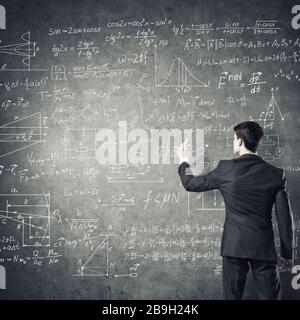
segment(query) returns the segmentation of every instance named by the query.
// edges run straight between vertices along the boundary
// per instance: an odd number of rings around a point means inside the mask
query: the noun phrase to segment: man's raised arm
[[[220,181],[221,161],[219,161],[218,166],[213,170],[203,175],[193,176],[189,163],[186,161],[182,161],[178,169],[178,173],[180,177],[182,183],[184,187],[187,191],[196,192],[201,192],[219,188]]]

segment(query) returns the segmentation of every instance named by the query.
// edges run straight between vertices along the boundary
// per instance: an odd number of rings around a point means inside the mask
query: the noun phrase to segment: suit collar
[[[246,154],[242,154],[244,155],[237,157],[240,158],[252,158],[250,157],[255,158],[262,159],[259,155],[255,154],[247,153]]]

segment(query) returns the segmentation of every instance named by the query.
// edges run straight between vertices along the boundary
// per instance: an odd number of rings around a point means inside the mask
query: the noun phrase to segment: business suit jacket
[[[255,154],[245,154],[237,158],[226,160],[220,160],[216,168],[206,174],[197,176],[192,175],[192,171],[188,162],[182,162],[177,170],[185,190],[192,192],[202,192],[210,190],[217,189],[222,193],[224,200],[226,213],[221,245],[221,255],[235,257],[263,260],[277,261],[272,224],[272,207],[275,202],[275,211],[279,232],[281,248],[281,256],[286,259],[292,259],[293,251],[294,230],[292,212],[290,205],[288,193],[286,189],[286,180],[284,170],[276,167],[263,160],[261,157]]]

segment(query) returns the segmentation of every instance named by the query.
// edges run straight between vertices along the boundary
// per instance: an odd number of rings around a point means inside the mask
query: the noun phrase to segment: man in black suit
[[[226,213],[221,245],[221,255],[223,259],[222,275],[223,279],[223,299],[242,299],[245,283],[250,267],[258,289],[258,294],[261,299],[280,299],[281,295],[277,258],[275,247],[271,216],[273,204],[275,204],[275,213],[278,226],[281,246],[280,251],[282,259],[291,264],[293,260],[294,227],[292,212],[286,187],[286,179],[284,170],[264,161],[257,153],[258,144],[263,136],[263,130],[257,122],[247,121],[234,126],[234,153],[240,156],[229,160],[220,160],[216,168],[204,175],[194,176],[191,171],[188,158],[189,150],[185,143],[178,148],[177,152],[180,162],[178,173],[185,189],[190,192],[202,192],[217,189],[222,193],[226,209]]]

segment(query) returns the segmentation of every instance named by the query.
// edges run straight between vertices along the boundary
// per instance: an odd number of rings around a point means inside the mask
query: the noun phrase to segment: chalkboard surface
[[[266,133],[257,153],[270,163],[285,169],[296,230],[295,265],[300,264],[298,244],[300,221],[299,173],[300,169],[299,131],[300,127],[300,32],[292,1],[227,1],[223,0],[145,1],[138,0],[82,1],[16,1],[1,1],[0,60],[0,277],[0,299],[222,299],[220,244],[225,213],[223,200],[218,190],[201,193],[188,193],[182,186],[177,172],[179,160],[173,154],[179,138],[170,136],[169,152],[162,143],[154,149],[156,134],[189,131],[193,136],[198,128],[204,133],[204,173],[214,169],[219,160],[233,158],[233,125],[251,119],[260,123]],[[300,299],[298,268],[293,273],[280,266],[284,299]],[[244,299],[256,298],[250,276]],[[140,138],[140,150],[135,149],[135,137]],[[274,219],[277,250],[280,244]],[[161,159],[167,154],[167,162]]]

